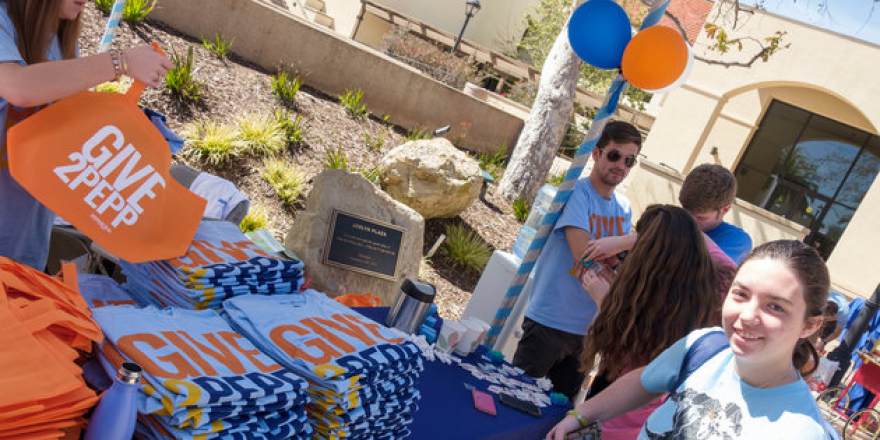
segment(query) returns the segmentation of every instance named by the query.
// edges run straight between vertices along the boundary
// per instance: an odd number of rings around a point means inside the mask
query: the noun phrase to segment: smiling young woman
[[[696,330],[669,347],[646,367],[634,370],[614,382],[605,391],[575,408],[577,415],[566,416],[546,437],[560,439],[585,423],[603,421],[643,405],[667,392],[670,397],[648,418],[639,435],[640,439],[666,438],[685,439],[730,438],[819,439],[838,438],[834,430],[827,425],[800,374],[810,374],[806,365],[817,365],[817,355],[807,337],[819,329],[830,283],[827,267],[815,249],[799,241],[775,241],[759,246],[744,261],[735,278],[722,310],[722,326],[730,346],[710,357],[690,374],[682,373],[689,351],[706,334],[716,329]]]

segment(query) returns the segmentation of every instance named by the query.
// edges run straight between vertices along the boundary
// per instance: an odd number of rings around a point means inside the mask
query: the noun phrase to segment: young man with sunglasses
[[[577,182],[536,264],[534,282],[523,325],[523,334],[512,362],[533,377],[548,377],[556,390],[573,399],[579,390],[585,376],[578,370],[583,338],[597,311],[596,303],[577,277],[581,257],[589,243],[602,237],[623,236],[631,232],[632,226],[630,201],[614,191],[636,164],[642,141],[641,135],[635,127],[625,122],[612,122],[607,124],[592,154],[594,164],[589,177]]]

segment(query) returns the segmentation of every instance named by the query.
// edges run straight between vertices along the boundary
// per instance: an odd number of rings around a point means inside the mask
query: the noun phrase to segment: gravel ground
[[[297,166],[310,178],[305,191],[293,208],[284,206],[269,185],[260,178],[262,160],[250,157],[241,158],[224,167],[215,167],[188,156],[185,149],[175,160],[228,179],[236,184],[251,200],[252,204],[264,207],[269,212],[269,228],[279,240],[283,238],[307,196],[311,178],[324,168],[322,162],[327,152],[339,148],[347,154],[350,164],[358,168],[373,168],[386,152],[405,141],[406,130],[387,125],[375,117],[361,120],[354,120],[339,103],[339,99],[309,88],[307,75],[292,112],[303,117],[308,123],[303,145],[284,152],[283,157]],[[200,42],[150,20],[135,27],[122,22],[114,44],[120,49],[155,41],[169,53],[185,54],[189,47],[194,47],[194,77],[203,84],[202,98],[195,104],[180,103],[163,88],[146,90],[140,103],[167,115],[169,126],[182,136],[192,121],[209,120],[232,124],[238,116],[250,113],[270,113],[279,105],[270,90],[270,73],[235,56],[234,41],[229,59],[219,59],[202,47]],[[520,227],[507,200],[494,196],[494,185],[490,185],[486,200],[477,200],[458,217],[451,219],[431,219],[426,222],[425,253],[434,244],[448,222],[461,221],[477,232],[493,249],[510,250]],[[448,319],[459,319],[479,278],[479,274],[455,267],[440,250],[423,266],[420,275],[422,280],[434,284],[438,291],[436,302],[441,316]],[[82,55],[95,54],[107,18],[89,2],[85,12],[83,33],[80,43]],[[365,140],[367,136],[371,139],[382,137],[384,141],[380,148],[371,148]]]

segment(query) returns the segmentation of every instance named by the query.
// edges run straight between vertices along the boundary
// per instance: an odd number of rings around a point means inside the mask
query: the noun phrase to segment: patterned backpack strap
[[[691,345],[686,353],[680,370],[678,379],[675,383],[670,392],[675,392],[690,375],[704,364],[704,363],[730,345],[724,332],[720,330],[713,330],[701,336]]]

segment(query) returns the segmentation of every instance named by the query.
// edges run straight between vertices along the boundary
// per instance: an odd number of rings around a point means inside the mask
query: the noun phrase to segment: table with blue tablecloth
[[[418,410],[410,427],[412,434],[410,438],[419,440],[430,439],[534,439],[543,438],[546,434],[565,414],[572,407],[569,403],[563,406],[553,405],[542,408],[542,416],[538,418],[500,404],[498,397],[494,396],[497,416],[488,415],[475,409],[471,392],[465,384],[469,384],[476,389],[486,392],[491,383],[474,377],[469,372],[454,364],[449,365],[436,361],[427,361],[419,383],[417,387],[422,395]],[[375,308],[354,308],[360,313],[380,323],[384,322],[389,309],[385,306]],[[485,362],[482,358],[485,348],[462,359],[471,363]]]

